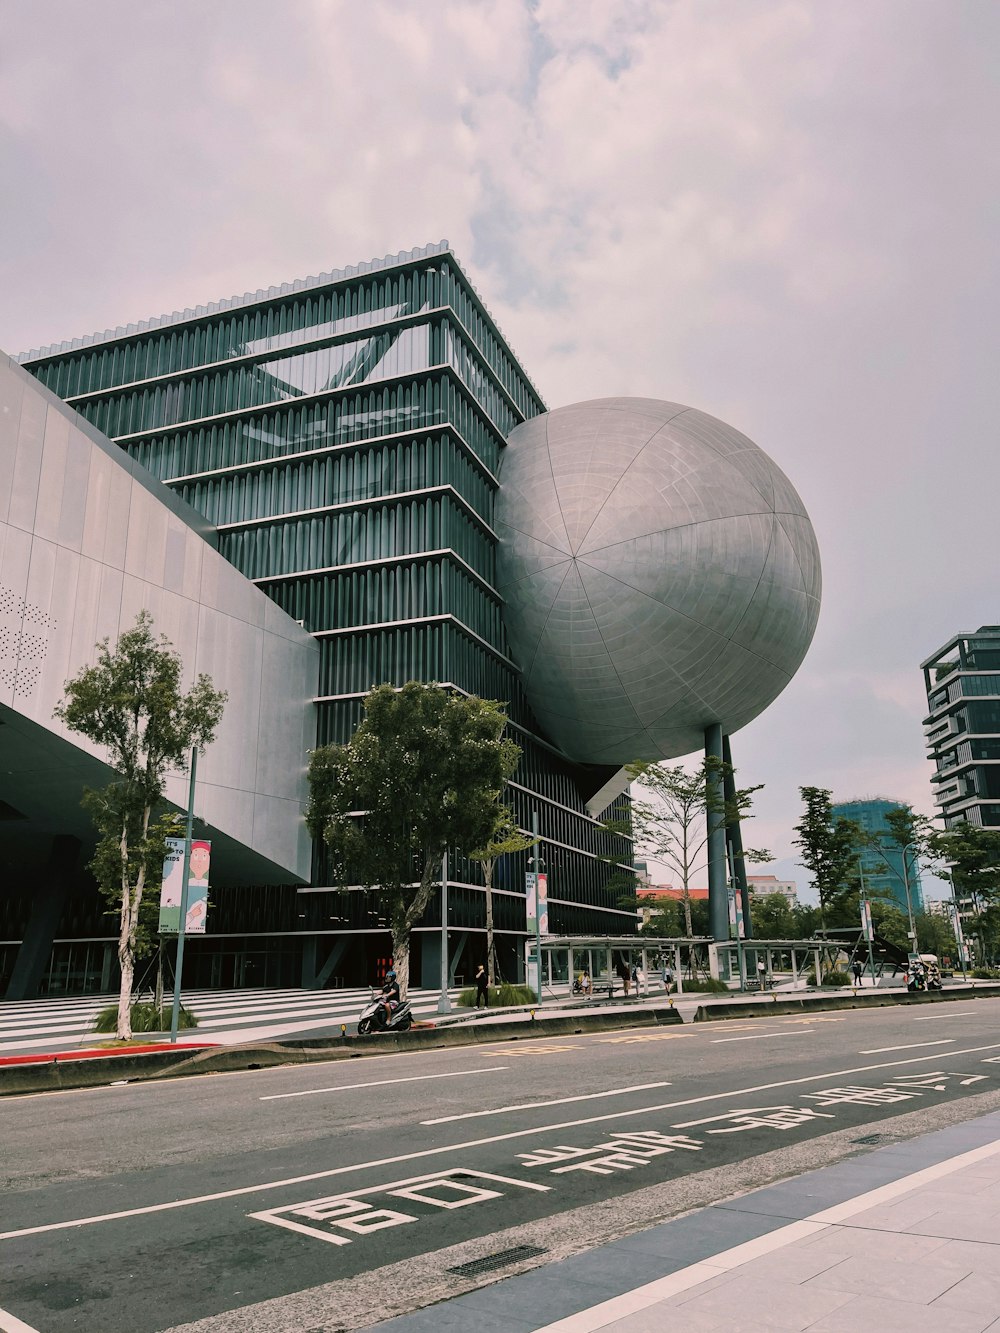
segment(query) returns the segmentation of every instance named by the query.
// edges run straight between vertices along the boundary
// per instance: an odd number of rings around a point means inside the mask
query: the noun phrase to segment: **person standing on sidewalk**
[[[476,1005],[477,1011],[480,1005],[481,1000],[485,1008],[489,1007],[488,987],[489,983],[488,975],[485,970],[484,966],[480,963],[475,978],[475,982],[477,990]]]
[[[646,977],[644,969],[637,964],[635,971],[636,995],[638,999],[641,990],[642,997],[645,997],[646,991]]]
[[[863,972],[863,966],[860,960],[855,959],[852,968],[855,984],[856,986],[860,985]]]

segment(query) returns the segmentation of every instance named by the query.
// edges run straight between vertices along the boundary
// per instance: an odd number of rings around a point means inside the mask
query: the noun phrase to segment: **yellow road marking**
[[[846,1022],[846,1017],[842,1016],[832,1017],[817,1017],[802,1017],[779,1019],[780,1022],[796,1024],[815,1023],[825,1022],[828,1023]]]
[[[552,1044],[529,1046],[520,1046],[516,1048],[505,1049],[503,1053],[505,1057],[512,1056],[544,1055],[552,1052],[578,1050],[583,1048],[578,1044]],[[494,1054],[489,1057],[495,1059],[495,1047]],[[488,1054],[484,1050],[480,1054]]]
[[[652,1033],[628,1034],[623,1036],[598,1038],[600,1042],[612,1044],[629,1043],[638,1043],[679,1039],[688,1037],[695,1034],[683,1032],[656,1032]]]

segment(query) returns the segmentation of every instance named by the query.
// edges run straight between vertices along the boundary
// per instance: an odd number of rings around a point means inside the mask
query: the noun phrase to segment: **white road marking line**
[[[859,1051],[859,1054],[866,1055],[880,1053],[885,1053],[902,1050],[916,1049],[921,1047],[936,1046],[953,1043],[956,1039],[941,1039],[936,1041],[932,1041],[864,1050]]]
[[[429,1126],[462,1120],[531,1109],[536,1109],[612,1096],[617,1096],[664,1087],[672,1086],[668,1080],[641,1085],[637,1085],[588,1094],[580,1094],[552,1100],[504,1106],[499,1108],[463,1113],[422,1121],[422,1125]]]
[[[38,1331],[8,1312],[0,1309],[0,1333],[38,1333]]]
[[[19,1094],[6,1099],[0,1098],[0,1115],[8,1103],[12,1107],[30,1099],[65,1097],[102,1093],[126,1087],[130,1090],[155,1089],[163,1090],[174,1085],[192,1081],[204,1081],[204,1072],[187,1075],[175,1075],[165,1079],[117,1082],[88,1087],[53,1089],[31,1094]],[[275,1065],[252,1071],[247,1069],[223,1070],[213,1072],[211,1079],[216,1080],[251,1076],[256,1079],[269,1074],[289,1075],[295,1072],[301,1072],[313,1068],[310,1064],[304,1063],[300,1065]],[[453,1049],[445,1047],[421,1052],[391,1051],[380,1054],[369,1054],[364,1057],[366,1062],[402,1059],[419,1053],[425,1055],[453,1055]]]
[[[311,1209],[319,1205],[325,1209],[342,1199],[353,1201],[375,1195],[384,1194],[421,1201],[421,1195],[412,1191],[422,1185],[431,1185],[450,1180],[488,1181],[494,1184],[512,1185],[529,1191],[550,1192],[553,1187],[476,1170],[453,1169],[448,1171],[427,1174],[340,1195],[330,1196],[321,1200],[311,1200],[248,1214],[249,1219],[267,1222],[318,1239],[339,1245],[351,1242],[340,1236],[323,1232],[322,1227],[293,1221],[287,1214],[300,1214],[303,1209]],[[428,1200],[424,1195],[422,1202],[435,1202],[436,1206],[448,1209],[464,1206],[462,1201],[445,1202]],[[498,1197],[499,1191],[483,1191],[480,1187],[476,1192]],[[476,1201],[466,1198],[465,1204]],[[383,1229],[378,1225],[371,1230]],[[416,1221],[412,1216],[407,1221]]]
[[[713,1278],[717,1278],[757,1259],[780,1250],[797,1241],[813,1237],[869,1209],[893,1200],[1000,1152],[999,1140],[967,1152],[867,1192],[843,1203],[817,1212],[806,1218],[729,1249],[585,1310],[539,1328],[536,1333],[594,1333]]]
[[[938,1021],[959,1016],[975,1015],[976,1011],[956,1011],[946,1014],[933,1015],[920,1017],[915,1018],[913,1021]]]
[[[753,1040],[782,1037],[795,1037],[813,1032],[815,1029],[799,1029],[798,1031],[790,1032],[781,1032],[758,1034],[752,1036],[717,1039],[711,1039],[711,1044],[721,1044],[727,1042]]]
[[[446,1153],[451,1154],[500,1142],[599,1123],[647,1114],[734,1097],[742,1097],[761,1092],[933,1060],[937,1054],[831,1071],[799,1078],[743,1088],[566,1122],[560,1122],[393,1156],[324,1170],[299,1176],[105,1214],[1,1232],[0,1241],[155,1213],[257,1193]],[[998,1042],[961,1050],[949,1054],[962,1055],[1000,1049]]]
[[[465,1077],[474,1074],[482,1074],[509,1069],[509,1066],[496,1066],[471,1070],[403,1077],[316,1089],[305,1090],[284,1094],[274,1094],[258,1097],[262,1101],[294,1098],[336,1092],[435,1079]]]

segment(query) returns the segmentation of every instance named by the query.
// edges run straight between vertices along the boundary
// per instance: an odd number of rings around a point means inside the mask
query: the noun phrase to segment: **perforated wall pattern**
[[[16,695],[30,695],[38,682],[41,668],[48,650],[50,633],[57,627],[57,621],[41,608],[18,596],[14,590],[0,583],[0,686],[13,690]],[[31,633],[25,626],[42,629],[44,633]]]

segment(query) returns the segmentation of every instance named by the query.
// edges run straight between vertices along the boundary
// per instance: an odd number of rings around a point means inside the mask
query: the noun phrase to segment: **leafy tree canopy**
[[[507,718],[500,703],[457,695],[437,685],[411,681],[398,690],[388,684],[373,688],[364,700],[364,717],[348,744],[322,747],[313,753],[309,767],[310,795],[306,819],[311,832],[326,841],[333,881],[378,889],[385,902],[393,933],[394,963],[403,993],[408,983],[409,935],[424,911],[440,874],[443,855],[449,847],[470,851],[487,847],[502,822],[501,794],[521,755],[518,745],[503,736]]]
[[[979,940],[979,949],[982,960],[991,960],[1000,954],[1000,830],[963,822],[945,830],[932,830],[926,834],[925,843],[927,853],[935,863],[935,872],[953,884],[957,899],[970,903],[973,919],[973,931]]]
[[[91,868],[103,894],[120,914],[118,957],[122,976],[119,1003],[118,1037],[131,1037],[130,1003],[135,957],[148,944],[150,907],[143,911],[143,894],[148,881],[158,882],[165,851],[165,837],[176,831],[177,816],[159,811],[168,771],[186,766],[191,748],[203,748],[213,741],[228,696],[215,690],[209,677],[202,673],[186,693],[181,689],[182,661],[164,636],[154,637],[151,616],[143,610],[132,629],[122,634],[113,650],[108,639],[99,644],[97,661],[66,683],[64,696],[54,713],[70,729],[103,748],[118,777],[101,790],[84,792],[84,802],[98,830],[98,842]]]
[[[487,955],[486,968],[489,985],[494,985],[497,975],[497,964],[494,938],[493,879],[497,862],[503,856],[524,851],[534,846],[539,839],[521,832],[517,825],[514,813],[508,806],[500,804],[498,797],[497,824],[488,843],[483,847],[469,854],[471,860],[478,861],[482,867],[485,890],[487,940]]]
[[[629,773],[649,794],[648,798],[637,797],[632,803],[632,819],[637,854],[660,861],[669,867],[681,890],[685,934],[708,933],[707,928],[696,931],[690,890],[693,878],[704,871],[707,864],[707,844],[711,833],[751,817],[752,798],[761,785],[735,790],[734,796],[727,801],[722,794],[725,780],[735,776],[734,768],[714,756],[708,756],[690,771],[681,766],[642,763],[629,766]],[[767,851],[745,848],[743,860],[755,862],[773,859]],[[613,831],[621,831],[613,824],[608,824]]]
[[[801,862],[810,873],[819,897],[821,923],[824,928],[845,912],[843,898],[854,890],[857,883],[859,850],[862,842],[861,830],[855,822],[842,817],[833,818],[830,790],[808,786],[799,789],[805,806],[803,817],[795,827],[798,836],[792,843],[801,849]]]

